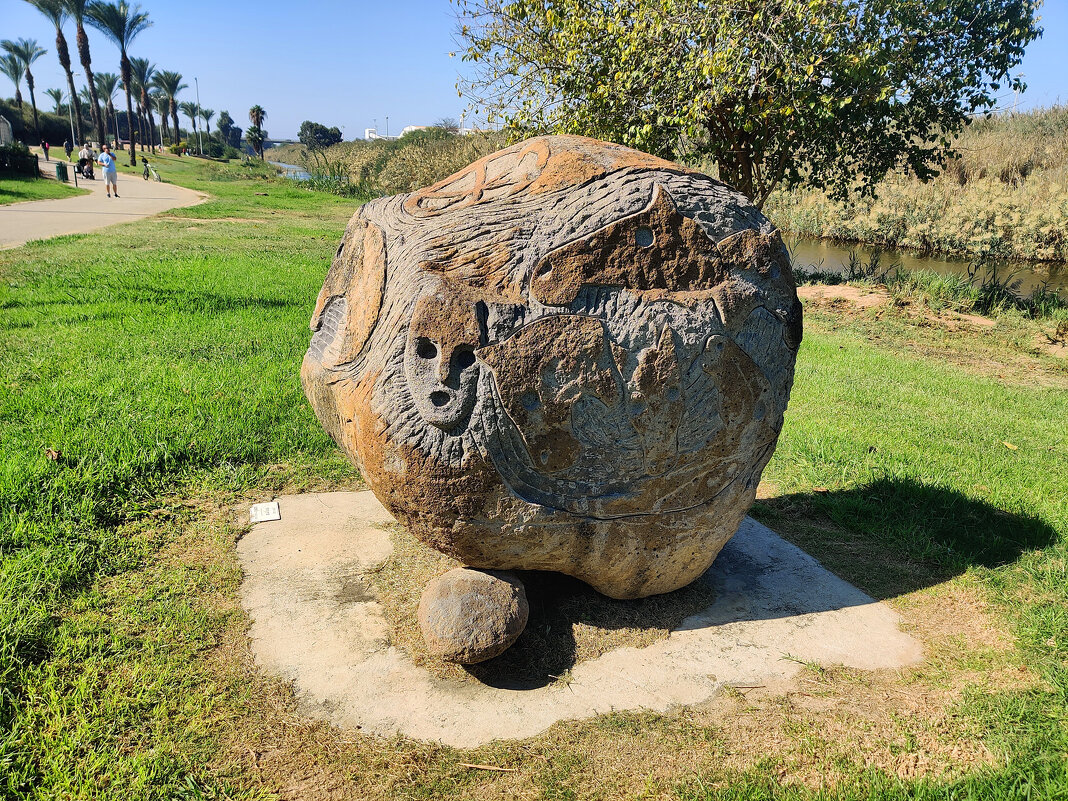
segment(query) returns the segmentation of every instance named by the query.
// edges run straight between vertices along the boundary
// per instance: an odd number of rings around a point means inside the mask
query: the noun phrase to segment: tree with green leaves
[[[342,142],[342,134],[337,126],[329,128],[322,124],[306,120],[302,122],[298,134],[298,140],[309,149],[315,151],[322,150],[330,146]]]
[[[97,97],[105,99],[104,117],[105,125],[111,122],[117,148],[120,140],[117,115],[114,105],[114,98],[120,84],[120,79],[117,74],[108,72],[98,72],[93,75]]]
[[[198,111],[197,106],[194,102],[186,101],[179,104],[179,108],[189,119],[191,124],[192,138],[195,139],[198,131],[197,123]]]
[[[155,122],[149,95],[149,91],[156,72],[156,67],[144,58],[133,58],[130,60],[134,85],[134,90],[138,98],[138,104],[139,114],[143,116],[147,122],[149,146],[151,152],[155,154]],[[144,151],[146,137],[141,137],[141,149]]]
[[[54,107],[54,113],[58,115],[63,112],[63,108],[64,94],[63,90],[56,88],[50,88],[45,90],[45,94],[53,101]]]
[[[62,0],[26,0],[52,23],[56,31],[56,48],[57,56],[66,76],[69,95],[73,104],[72,116],[75,124],[77,140],[82,141],[82,126],[81,113],[74,81],[68,45],[63,30],[63,26],[69,17],[66,6]],[[56,101],[58,110],[60,101]]]
[[[212,118],[216,115],[214,109],[201,108],[199,112],[200,117],[204,122],[203,130],[210,138],[210,126]]]
[[[75,23],[77,34],[76,38],[80,61],[88,88],[90,112],[90,116],[96,131],[100,143],[106,142],[107,137],[106,126],[102,116],[99,99],[96,93],[94,75],[92,68],[88,36],[84,27],[87,20],[87,11],[90,0],[62,0],[63,5],[69,15]]]
[[[253,149],[264,161],[263,145],[267,135],[262,126],[267,116],[266,111],[258,104],[250,108],[248,116],[251,124],[245,133],[246,140]]]
[[[228,145],[235,148],[239,148],[242,136],[242,129],[235,125],[231,115],[224,109],[220,114],[217,127],[219,134],[224,145]]]
[[[1041,33],[1035,15],[1039,0],[745,0],[722,4],[691,0],[457,0],[465,60],[475,64],[474,76],[459,87],[484,111],[517,131],[585,134],[646,150],[664,157],[713,160],[721,177],[761,205],[776,187],[809,184],[841,196],[853,188],[869,192],[888,169],[901,166],[924,179],[935,175],[951,150],[951,141],[973,115],[993,109],[999,89],[1024,86],[1011,72],[1021,61],[1025,46]]]
[[[6,40],[0,41],[0,47],[20,61],[30,94],[35,137],[40,139],[40,129],[38,112],[35,97],[35,83],[31,68],[32,63],[47,53],[45,49],[39,46],[35,39],[20,38],[16,40]]]
[[[154,83],[166,99],[169,113],[173,127],[172,140],[172,145],[178,145],[180,140],[180,133],[178,121],[178,112],[177,97],[180,91],[189,87],[182,82],[182,74],[172,71],[158,70],[155,76]]]
[[[129,47],[138,35],[152,25],[147,13],[143,12],[139,4],[131,6],[124,0],[108,3],[98,0],[92,0],[88,7],[88,17],[91,24],[111,39],[120,51],[120,73],[125,92],[129,135],[130,166],[136,166],[136,138],[133,126],[132,84],[132,69],[128,53]]]
[[[10,53],[6,53],[0,57],[0,71],[11,80],[15,87],[15,100],[21,114],[23,104],[23,99],[21,93],[20,85],[24,75],[24,66],[20,60]]]
[[[160,136],[161,149],[164,137],[169,138],[168,122],[167,120],[169,112],[169,99],[163,91],[155,87],[150,93],[149,97],[160,116],[160,120],[161,138]],[[152,86],[157,87],[155,79]]]

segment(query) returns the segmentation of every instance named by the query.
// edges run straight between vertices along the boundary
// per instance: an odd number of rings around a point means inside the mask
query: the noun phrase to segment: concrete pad
[[[303,712],[342,727],[385,736],[396,734],[470,748],[497,739],[532,737],[560,720],[586,718],[616,710],[662,710],[709,700],[725,685],[765,685],[791,678],[800,670],[799,660],[869,669],[898,668],[922,659],[920,643],[900,630],[897,613],[822,568],[817,561],[749,518],[701,580],[712,583],[716,599],[710,607],[686,619],[669,637],[643,649],[623,647],[573,667],[570,681],[528,690],[513,690],[441,679],[414,665],[405,653],[389,644],[387,621],[360,576],[390,556],[389,533],[381,526],[392,519],[370,492],[279,497],[281,520],[257,524],[236,546],[245,575],[241,599],[253,622],[249,633],[257,663],[265,670],[292,682]]]
[[[60,199],[32,201],[4,205],[0,205],[0,249],[15,247],[30,241],[77,233],[83,233],[119,223],[141,219],[170,209],[198,204],[206,198],[201,193],[171,184],[144,180],[139,176],[119,173],[118,182],[120,197],[108,199],[102,174],[98,172],[96,181],[79,179],[79,188],[90,189],[90,194]],[[54,167],[42,161],[42,169]]]

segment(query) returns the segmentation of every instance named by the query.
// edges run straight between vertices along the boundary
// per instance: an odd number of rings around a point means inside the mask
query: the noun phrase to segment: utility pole
[[[197,114],[199,119],[201,110],[199,96],[199,87],[197,77],[194,78],[195,83],[197,103]],[[197,125],[198,143],[198,149],[201,156],[203,155],[201,132],[201,125]]]
[[[388,140],[389,135],[389,131],[388,124],[389,119],[388,114],[385,118],[386,124],[386,128],[385,135]]]
[[[77,142],[75,137],[72,113],[73,103],[73,98],[68,89],[68,94],[70,95],[68,105],[68,114],[71,132],[71,140],[72,146],[77,147],[78,142]],[[74,176],[74,184],[76,188],[78,186],[77,171],[76,168],[73,172]],[[80,75],[80,73],[74,73],[71,75]]]

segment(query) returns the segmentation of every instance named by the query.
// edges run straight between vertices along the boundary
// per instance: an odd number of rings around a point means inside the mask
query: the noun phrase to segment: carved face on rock
[[[425,542],[475,567],[561,570],[618,597],[634,597],[681,587],[711,558],[744,516],[781,429],[801,333],[801,315],[787,253],[772,225],[744,198],[711,178],[636,151],[577,137],[540,137],[494,154],[426,190],[367,203],[358,212],[324,288],[304,372],[305,388],[324,424],[352,432],[336,438],[354,457],[383,502]]]
[[[479,373],[475,352],[481,340],[475,305],[447,290],[419,298],[415,306],[405,346],[404,361],[405,373],[414,406],[426,422],[446,432],[455,432],[466,425],[475,404]]]

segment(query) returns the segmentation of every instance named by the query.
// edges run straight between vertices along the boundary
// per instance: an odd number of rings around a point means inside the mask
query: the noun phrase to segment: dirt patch
[[[1045,331],[1036,334],[1033,341],[1035,346],[1039,351],[1051,356],[1062,359],[1068,359],[1068,321],[1062,321],[1052,333]]]
[[[883,305],[889,301],[889,295],[885,289],[874,287],[858,287],[846,284],[834,285],[813,284],[798,286],[797,293],[799,298],[819,304],[834,305],[844,303],[850,304],[860,309],[865,309]]]

